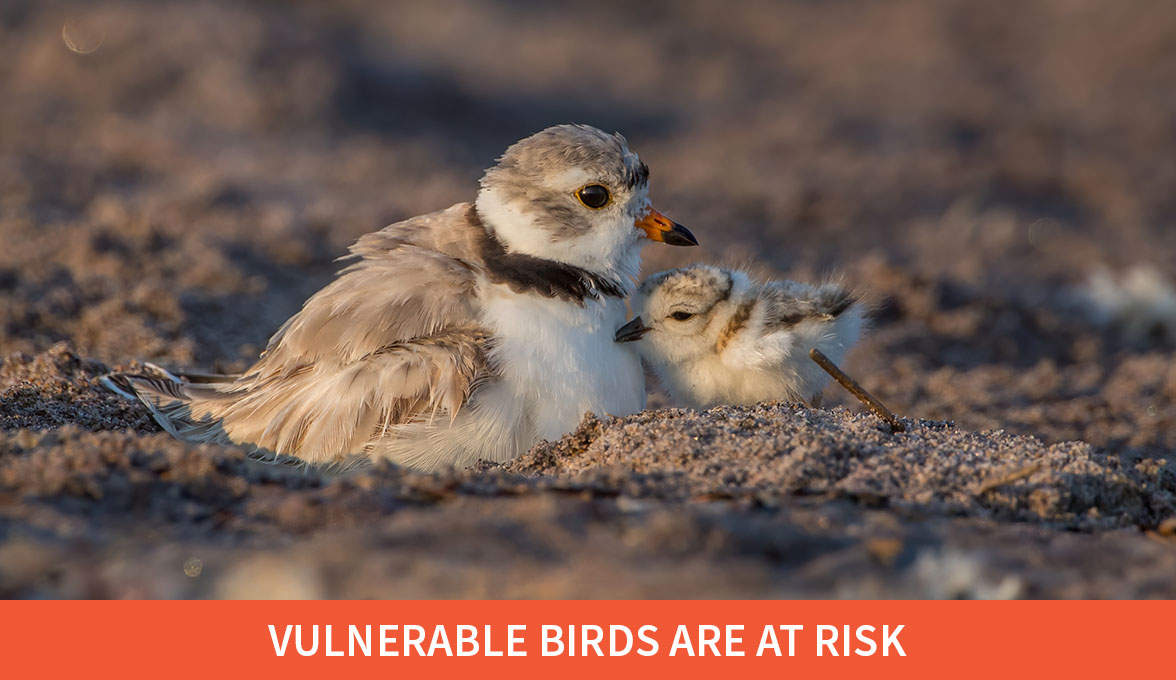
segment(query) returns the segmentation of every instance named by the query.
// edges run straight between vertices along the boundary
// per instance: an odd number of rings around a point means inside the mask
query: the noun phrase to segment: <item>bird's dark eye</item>
[[[679,321],[685,321],[693,317],[695,315],[689,312],[681,311],[677,311],[670,315],[672,319]]]
[[[597,184],[591,184],[583,187],[577,191],[576,195],[579,201],[588,208],[595,209],[599,209],[604,207],[611,201],[611,195],[609,191],[605,186]]]

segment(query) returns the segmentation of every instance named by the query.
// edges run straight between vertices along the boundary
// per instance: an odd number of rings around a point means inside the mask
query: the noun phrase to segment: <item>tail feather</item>
[[[313,464],[338,463],[350,457],[367,455],[375,440],[398,437],[400,428],[426,422],[425,429],[447,429],[444,424],[431,425],[433,416],[446,413],[451,426],[473,391],[489,374],[485,349],[486,334],[479,330],[457,329],[411,342],[395,343],[354,362],[344,363],[326,361],[296,366],[278,366],[271,372],[256,371],[242,376],[176,374],[148,364],[142,372],[107,375],[101,383],[116,393],[144,404],[162,428],[179,439],[201,443],[239,444],[253,449],[295,456]]]
[[[122,397],[142,403],[150,410],[155,421],[167,432],[178,439],[201,443],[232,443],[209,405],[228,396],[216,386],[230,384],[236,376],[175,374],[153,364],[144,364],[144,373],[113,373],[100,378],[100,384]]]

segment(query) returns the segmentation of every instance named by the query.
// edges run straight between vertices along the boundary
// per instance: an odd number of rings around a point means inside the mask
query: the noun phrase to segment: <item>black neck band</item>
[[[507,285],[514,293],[533,293],[549,298],[557,298],[583,305],[586,299],[604,297],[624,298],[623,288],[618,282],[599,276],[581,268],[524,254],[507,252],[501,242],[483,224],[475,207],[471,205],[466,219],[480,230],[480,254],[489,279],[494,283]]]

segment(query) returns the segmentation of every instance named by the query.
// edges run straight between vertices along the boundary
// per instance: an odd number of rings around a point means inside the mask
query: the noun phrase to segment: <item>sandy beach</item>
[[[972,2],[600,2],[573,16],[540,2],[205,2],[11,2],[0,14],[0,454],[0,598],[601,598],[1176,598],[1176,126],[1176,7],[1166,3]],[[761,276],[843,280],[871,302],[871,329],[843,367],[905,420],[907,431],[894,434],[834,384],[820,410],[782,402],[697,412],[672,408],[652,382],[651,410],[624,418],[587,418],[578,430],[504,465],[426,475],[383,464],[338,475],[249,461],[241,448],[182,444],[160,431],[144,409],[100,388],[98,377],[148,361],[179,370],[232,372],[246,368],[280,324],[339,269],[336,260],[360,234],[471,198],[482,170],[510,143],[545,126],[573,120],[623,132],[651,169],[655,205],[698,236],[699,249],[645,248],[644,273],[698,261],[745,267]]]

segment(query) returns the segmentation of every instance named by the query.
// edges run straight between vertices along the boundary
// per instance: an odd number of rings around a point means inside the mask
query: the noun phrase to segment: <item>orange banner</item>
[[[1176,608],[1173,602],[651,601],[501,602],[497,601],[295,602],[48,602],[0,603],[0,640],[6,677],[53,677],[114,671],[125,677],[209,678],[241,676],[253,672],[280,672],[283,679],[324,677],[324,673],[345,673],[348,679],[423,672],[432,677],[506,677],[611,678],[670,672],[676,677],[713,677],[723,673],[774,675],[817,672],[823,677],[911,678],[916,677],[1019,677],[1034,674],[1091,676],[1152,671],[1171,675]]]

